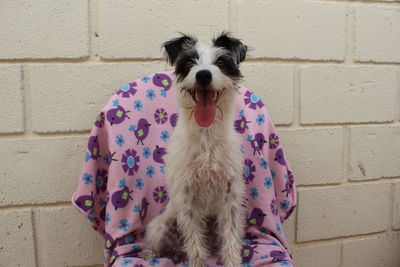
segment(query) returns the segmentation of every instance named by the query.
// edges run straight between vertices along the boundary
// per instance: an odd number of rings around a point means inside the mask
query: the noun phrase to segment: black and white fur
[[[166,164],[169,201],[164,212],[151,221],[146,229],[146,238],[149,244],[149,249],[143,253],[149,256],[160,256],[167,251],[171,251],[174,246],[168,239],[168,227],[175,224],[180,235],[176,247],[181,244],[191,267],[204,266],[204,260],[213,253],[218,253],[225,267],[240,267],[241,259],[242,238],[245,224],[243,207],[244,197],[244,184],[242,180],[243,166],[243,156],[240,150],[241,139],[233,128],[235,96],[238,92],[237,83],[241,77],[239,63],[245,59],[247,47],[239,40],[224,33],[213,40],[213,45],[206,45],[187,35],[168,41],[164,45],[168,61],[175,67],[175,76],[174,87],[179,108],[179,118],[167,149],[167,154],[164,158]],[[214,94],[218,108],[215,120],[209,127],[200,127],[195,121],[192,115],[192,109],[196,100],[196,90],[211,90]]]

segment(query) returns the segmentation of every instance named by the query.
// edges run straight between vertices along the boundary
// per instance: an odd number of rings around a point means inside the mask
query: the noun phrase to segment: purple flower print
[[[257,235],[254,235],[250,232],[246,232],[245,234],[244,241],[245,239],[245,244],[247,245],[251,245],[259,243],[257,241]]]
[[[239,119],[234,121],[234,127],[237,132],[241,134],[243,134],[248,127],[247,124],[251,121],[247,121],[245,117],[243,116]]]
[[[118,95],[122,94],[122,97],[127,98],[131,95],[133,96],[138,91],[134,88],[138,85],[137,84],[136,82],[132,82],[134,83],[130,83],[121,87],[116,93]]]
[[[129,200],[133,200],[131,196],[132,192],[127,186],[124,186],[122,189],[115,192],[113,194],[111,198],[111,201],[116,211],[119,208],[123,208],[128,205]]]
[[[114,240],[110,234],[106,233],[104,233],[105,244],[105,248],[110,249],[115,246]]]
[[[107,170],[103,169],[98,169],[96,177],[96,193],[103,192],[107,189],[107,185],[108,175]]]
[[[164,187],[163,186],[159,186],[155,188],[153,192],[153,199],[158,203],[163,203],[167,198],[167,193]]]
[[[271,202],[271,206],[270,204],[271,210],[273,215],[277,216],[278,214],[278,210],[276,202],[276,199],[273,199]]]
[[[269,140],[269,147],[270,149],[274,149],[278,147],[279,143],[279,138],[276,134],[272,133],[271,135],[270,133]]]
[[[167,92],[171,87],[172,85],[172,80],[168,75],[161,73],[156,73],[153,77],[152,82],[153,80],[154,85],[164,88]]]
[[[140,158],[139,157],[134,149],[129,149],[127,150],[126,150],[122,157],[121,161],[123,162],[122,169],[123,167],[124,172],[128,173],[128,175],[132,175],[136,172],[137,172],[139,167],[138,163],[140,162]]]
[[[260,108],[264,106],[264,105],[259,97],[255,94],[249,91],[248,90],[245,94],[245,98],[244,101],[246,105],[249,105],[249,109],[250,108],[255,110],[257,107]]]
[[[99,128],[102,128],[104,126],[105,116],[104,112],[100,112],[96,118],[95,125],[96,126]]]
[[[255,252],[258,253],[255,250],[255,249],[257,246],[244,245],[242,248],[241,255],[242,259],[242,263],[245,264],[250,262]]]
[[[257,170],[256,169],[255,165],[253,165],[253,161],[249,159],[246,159],[245,161],[244,172],[243,174],[245,183],[248,184],[253,180],[255,176],[254,175],[253,173]]]
[[[162,108],[160,108],[156,110],[154,114],[155,121],[159,124],[164,124],[168,119],[168,115],[166,111]]]

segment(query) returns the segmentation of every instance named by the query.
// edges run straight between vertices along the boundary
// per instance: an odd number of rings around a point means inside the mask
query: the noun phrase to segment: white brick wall
[[[95,115],[115,90],[128,81],[167,68],[161,57],[160,44],[180,31],[195,34],[205,41],[223,30],[230,30],[252,48],[247,61],[242,66],[244,84],[262,96],[279,131],[297,180],[299,195],[298,209],[284,225],[297,267],[348,267],[365,266],[400,267],[400,0],[224,0],[218,1],[204,0],[80,0],[38,1],[15,0],[0,3],[0,266],[54,267],[61,266],[97,266],[102,263],[100,237],[91,229],[85,219],[70,207],[69,200],[76,185],[84,154],[85,143]]]

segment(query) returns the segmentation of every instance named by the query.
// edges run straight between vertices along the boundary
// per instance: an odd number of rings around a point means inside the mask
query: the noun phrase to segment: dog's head
[[[229,101],[233,101],[233,97],[231,97],[236,90],[237,83],[242,76],[239,69],[239,64],[245,59],[247,48],[240,40],[232,37],[226,33],[222,33],[220,36],[212,40],[213,45],[206,45],[199,42],[193,36],[185,35],[165,42],[163,46],[166,53],[167,59],[174,68],[176,77],[175,86],[177,92],[179,104],[187,108],[192,106],[195,119],[198,125],[202,127],[207,127],[211,125],[215,119],[216,112],[218,107],[223,112],[225,107]]]

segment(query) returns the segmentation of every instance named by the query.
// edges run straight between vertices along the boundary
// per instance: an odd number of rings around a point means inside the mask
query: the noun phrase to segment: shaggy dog
[[[169,190],[169,201],[164,212],[149,223],[146,229],[146,239],[150,247],[141,254],[149,257],[175,254],[181,251],[186,255],[191,267],[204,266],[205,259],[214,253],[218,253],[224,266],[229,267],[241,266],[242,237],[245,223],[243,206],[244,202],[244,184],[242,179],[243,167],[243,157],[240,149],[241,139],[234,129],[233,114],[239,79],[242,77],[238,65],[245,59],[247,48],[242,42],[223,32],[219,37],[213,39],[212,45],[202,44],[193,37],[185,35],[164,43],[167,59],[175,69],[174,87],[179,110],[179,118],[167,149],[167,153],[165,157],[167,178],[166,182]]]

